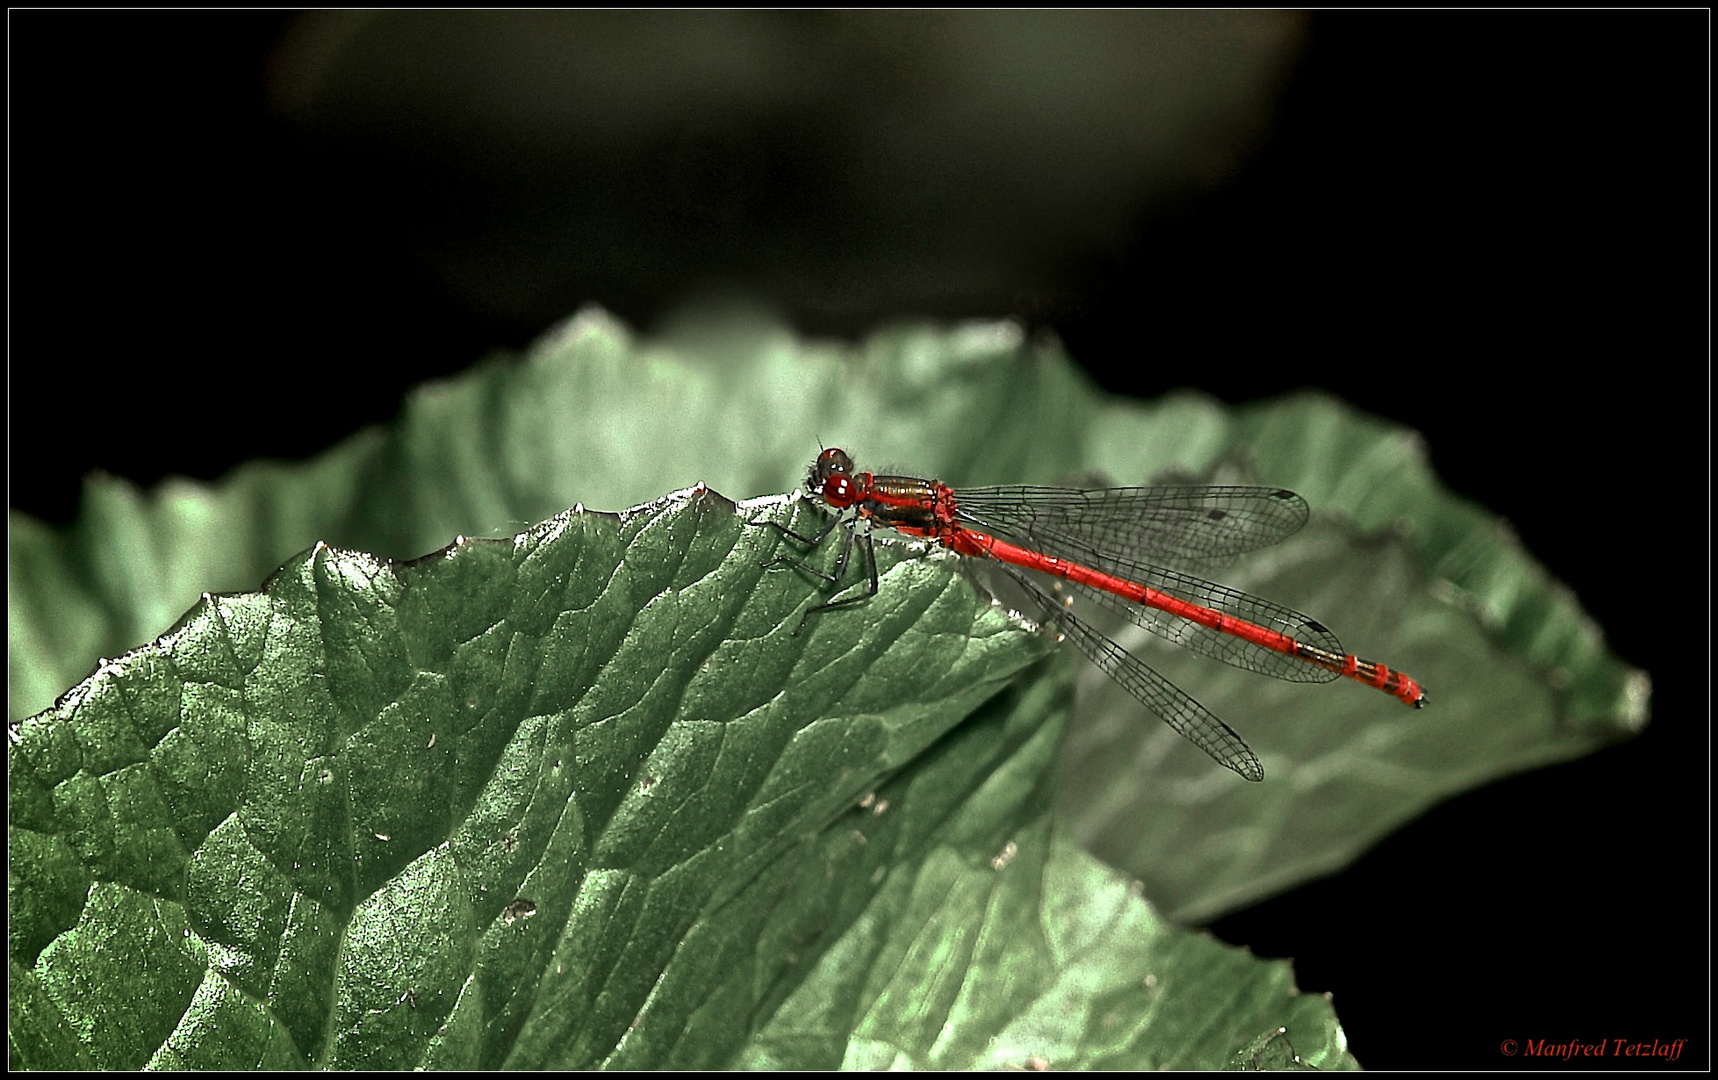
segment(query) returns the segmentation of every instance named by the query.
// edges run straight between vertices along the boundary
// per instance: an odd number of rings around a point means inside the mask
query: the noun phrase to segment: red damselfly
[[[1334,634],[1318,621],[1270,601],[1144,560],[1193,561],[1227,558],[1274,544],[1297,532],[1309,518],[1308,504],[1293,492],[1271,487],[1219,486],[1165,486],[1083,489],[1015,485],[957,490],[935,480],[857,472],[847,452],[833,448],[823,450],[809,471],[806,488],[837,512],[822,530],[807,537],[775,522],[765,522],[801,543],[816,545],[839,525],[846,535],[834,574],[810,571],[835,584],[844,579],[857,535],[870,563],[868,591],[813,606],[804,616],[872,598],[879,587],[871,527],[876,524],[935,541],[958,554],[992,560],[1025,591],[1045,619],[1161,720],[1223,765],[1249,780],[1263,780],[1263,765],[1230,726],[1129,652],[1083,621],[1022,570],[1036,571],[1067,582],[1079,592],[1163,638],[1236,667],[1290,681],[1320,682],[1346,676],[1418,708],[1427,702],[1420,684],[1400,671],[1346,653]]]

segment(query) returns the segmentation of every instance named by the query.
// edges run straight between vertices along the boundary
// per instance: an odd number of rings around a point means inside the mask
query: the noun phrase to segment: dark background
[[[554,130],[554,101],[521,120],[388,82],[387,71],[413,72],[409,34],[374,83],[303,43],[319,34],[376,35],[374,23],[323,25],[286,13],[11,13],[10,491],[12,507],[61,523],[76,513],[80,477],[98,468],[148,485],[171,473],[211,479],[250,457],[301,458],[393,413],[410,387],[531,339],[588,301],[647,331],[691,297],[727,291],[766,301],[803,332],[855,337],[903,315],[1017,317],[1056,331],[1104,387],[1140,397],[1190,385],[1234,403],[1313,385],[1420,431],[1443,481],[1513,522],[1528,549],[1574,589],[1624,659],[1653,672],[1653,723],[1638,741],[1456,799],[1393,837],[1348,872],[1221,921],[1215,932],[1267,956],[1294,956],[1303,989],[1332,992],[1355,1053],[1367,1067],[1508,1067],[1501,1040],[1691,1039],[1682,1068],[1710,1061],[1709,21],[1707,13],[1331,13],[1278,25],[1284,60],[1269,110],[1228,121],[1200,168],[1145,167],[1137,205],[1071,185],[1045,195],[996,162],[1032,152],[1033,139],[952,141],[943,158],[888,143],[886,117],[963,84],[926,60],[970,46],[937,18],[757,12],[685,27],[674,71],[705,36],[722,37],[724,63],[757,34],[814,65],[864,57],[853,78],[735,109],[670,101],[637,141],[622,127],[563,146],[532,144],[532,124]],[[1079,157],[1097,139],[1020,167],[1026,178],[1128,175],[1113,162]],[[205,438],[181,435],[220,422],[218,404],[266,385],[281,408]],[[612,43],[640,28],[624,13],[594,17],[592,35]],[[1632,1067],[1613,1057],[1568,1066]],[[506,63],[475,73],[506,83]],[[331,67],[305,76],[306,55]]]

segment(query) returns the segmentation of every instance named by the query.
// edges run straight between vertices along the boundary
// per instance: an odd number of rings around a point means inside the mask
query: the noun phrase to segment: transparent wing
[[[1242,669],[1290,682],[1321,683],[1339,678],[1337,673],[1281,652],[1166,612],[1075,582],[1068,582],[1079,594],[1126,617],[1130,622],[1184,648]],[[1143,584],[1181,599],[1251,622],[1339,656],[1345,652],[1338,638],[1320,623],[1303,614],[1248,593],[1168,569],[1102,558],[1093,553],[1085,553],[1095,568]]]
[[[1040,549],[1066,538],[1129,560],[1199,560],[1225,558],[1275,544],[1297,532],[1309,518],[1309,507],[1297,494],[1280,488],[1200,485],[1078,489],[1018,485],[956,490],[957,515],[997,534]]]
[[[1319,622],[1293,609],[1227,586],[1129,557],[1129,550],[1177,554],[1189,558],[1221,557],[1268,546],[1299,530],[1309,514],[1305,502],[1293,493],[1271,488],[1193,487],[1185,488],[1125,488],[1086,492],[1075,489],[980,488],[980,498],[969,501],[969,492],[957,492],[957,516],[974,527],[1011,542],[1052,555],[1258,625],[1337,655],[1345,653],[1338,638]],[[1195,652],[1242,669],[1292,682],[1325,682],[1339,677],[1336,673],[1250,641],[1077,582],[1068,583],[1079,593],[1156,635]],[[1142,512],[1145,523],[1128,532],[1115,516],[1124,508]],[[1015,504],[1023,490],[1045,498]],[[1131,545],[1118,538],[1124,533],[1135,537]]]
[[[1214,760],[1252,782],[1262,781],[1264,774],[1261,762],[1235,731],[1182,690],[1063,607],[1024,572],[1008,564],[997,564],[1005,573],[1016,581],[1039,610],[1042,622],[1060,630],[1092,663],[1111,677],[1170,728],[1200,748]]]

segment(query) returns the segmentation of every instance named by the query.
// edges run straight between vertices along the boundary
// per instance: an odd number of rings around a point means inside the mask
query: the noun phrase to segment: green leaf
[[[1068,825],[1089,851],[1144,880],[1149,895],[1177,919],[1201,922],[1346,865],[1380,838],[1452,794],[1528,768],[1569,759],[1642,729],[1647,717],[1648,677],[1612,656],[1572,595],[1523,552],[1502,524],[1444,491],[1429,474],[1416,436],[1354,412],[1325,397],[1305,393],[1272,405],[1222,412],[1203,399],[1179,395],[1147,409],[1112,408],[1093,440],[1119,460],[1157,459],[1195,446],[1196,475],[1279,484],[1300,492],[1314,507],[1313,522],[1291,540],[1217,573],[1222,581],[1314,614],[1359,655],[1407,670],[1428,689],[1429,707],[1411,712],[1349,682],[1316,687],[1258,679],[1118,629],[1117,639],[1140,648],[1161,672],[1229,721],[1261,753],[1268,781],[1248,789],[1218,784],[1166,729],[1141,731],[1121,690],[1095,671],[1081,671],[1082,706],[1063,761],[1062,805]]]
[[[109,663],[55,706],[13,729],[12,955],[30,989],[29,1010],[14,997],[14,1061],[64,1066],[73,1047],[100,1067],[633,1068],[906,1063],[947,1068],[1047,1060],[1098,1065],[1218,1065],[1261,1032],[1291,1021],[1322,1060],[1342,1062],[1341,1039],[1326,1003],[1296,996],[1286,969],[1162,924],[1122,881],[1055,835],[1048,788],[1067,688],[1045,645],[981,599],[948,558],[907,560],[885,551],[883,585],[865,618],[821,618],[793,635],[810,595],[794,574],[765,571],[781,541],[719,496],[697,489],[618,517],[573,510],[511,540],[463,541],[411,563],[393,564],[319,545],[290,562],[257,594],[205,598],[161,641]],[[1040,676],[998,696],[1025,666]],[[831,1008],[849,1023],[830,1041]]]
[[[1056,752],[1060,724],[1036,725],[1063,685],[1043,680],[996,700],[879,792],[880,814],[857,813],[852,831],[830,830],[824,848],[888,867],[861,916],[807,972],[747,1047],[737,1063],[759,1068],[1111,1069],[1210,1068],[1253,1064],[1256,1043],[1284,1029],[1296,1050],[1321,1068],[1354,1066],[1327,1000],[1297,993],[1287,962],[1261,962],[1243,951],[1173,927],[1140,901],[1138,888],[1080,850],[1054,824],[1050,766]],[[930,803],[947,818],[916,844],[911,822]],[[1030,734],[997,766],[991,759],[1015,730]]]
[[[1187,396],[1148,406],[1111,402],[1082,383],[1053,346],[1026,344],[1010,326],[896,329],[853,349],[799,342],[770,323],[699,324],[645,343],[596,312],[551,335],[522,363],[499,361],[416,395],[389,431],[365,433],[304,466],[248,465],[214,486],[171,483],[149,494],[95,479],[69,536],[13,514],[9,570],[12,710],[9,730],[11,1061],[35,1067],[718,1067],[1352,1064],[1327,1003],[1294,994],[1287,971],[1165,924],[1093,852],[1177,918],[1205,918],[1339,865],[1427,805],[1494,775],[1576,755],[1645,722],[1646,678],[1615,661],[1574,601],[1483,514],[1440,490],[1410,437],[1313,395],[1235,411]],[[749,519],[815,512],[765,501],[740,509],[700,488],[613,517],[560,506],[622,506],[703,476],[722,491],[784,490],[797,482],[819,436],[862,461],[964,482],[1053,482],[1100,467],[1120,483],[1180,475],[1284,484],[1314,503],[1315,522],[1291,542],[1211,575],[1317,615],[1360,654],[1406,668],[1429,688],[1433,708],[1416,714],[1361,686],[1280,684],[1117,634],[1243,733],[1266,761],[1267,783],[1249,786],[1211,764],[1085,667],[1077,724],[1064,741],[1051,645],[988,605],[955,557],[884,545],[879,596],[796,625],[823,591],[814,577],[762,564],[798,547]],[[809,557],[830,569],[835,543]]]

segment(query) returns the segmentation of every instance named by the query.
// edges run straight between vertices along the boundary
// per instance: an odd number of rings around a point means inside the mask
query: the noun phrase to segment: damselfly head
[[[838,509],[844,509],[853,504],[860,497],[854,483],[853,462],[846,452],[838,448],[827,448],[821,452],[809,471],[806,484],[808,491]]]
[[[838,448],[827,448],[822,451],[809,470],[807,480],[807,488],[814,494],[821,494],[830,479],[836,476],[852,475],[853,463],[851,457],[844,451]]]

